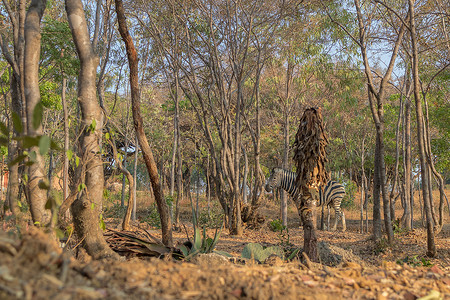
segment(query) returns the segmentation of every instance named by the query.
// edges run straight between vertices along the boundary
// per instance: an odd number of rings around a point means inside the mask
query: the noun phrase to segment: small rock
[[[283,260],[278,256],[274,254],[271,254],[264,262],[264,264],[267,264],[271,266],[281,266],[283,264]]]
[[[229,263],[228,259],[224,256],[219,254],[213,253],[210,253],[206,254],[200,254],[195,256],[192,260],[193,263],[204,266],[208,267],[221,265],[225,265]]]

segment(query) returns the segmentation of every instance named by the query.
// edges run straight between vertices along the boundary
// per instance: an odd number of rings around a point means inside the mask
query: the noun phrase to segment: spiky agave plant
[[[223,228],[223,222],[220,228],[216,228],[214,238],[207,237],[205,226],[201,231],[198,225],[197,216],[197,212],[194,207],[191,200],[192,218],[193,219],[194,235],[192,241],[187,234],[188,242],[178,247],[184,255],[184,260],[190,260],[195,256],[199,254],[211,253],[215,253],[220,254],[226,256],[231,256],[231,255],[223,251],[214,250],[220,238],[221,233]]]

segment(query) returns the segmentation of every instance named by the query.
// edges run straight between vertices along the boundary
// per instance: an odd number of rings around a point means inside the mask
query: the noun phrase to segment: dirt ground
[[[229,259],[216,254],[202,255],[190,262],[153,258],[133,258],[120,261],[105,260],[93,261],[79,250],[77,260],[74,256],[77,251],[63,252],[60,246],[51,237],[32,227],[18,239],[4,231],[0,231],[0,299],[300,299],[416,299],[429,296],[423,299],[450,299],[450,228],[448,224],[436,238],[437,257],[430,259],[426,257],[426,233],[424,229],[416,229],[409,233],[397,233],[394,246],[374,245],[368,233],[359,233],[358,211],[346,210],[347,222],[347,232],[318,231],[318,238],[322,245],[340,258],[332,267],[322,264],[303,264],[296,260],[287,263],[273,257],[262,264],[240,259],[240,253],[246,244],[252,242],[260,243],[265,246],[289,244],[295,247],[303,247],[303,231],[299,228],[297,213],[293,210],[289,210],[289,237],[269,229],[268,222],[277,217],[277,207],[266,203],[262,212],[268,220],[259,230],[246,229],[241,237],[231,236],[224,229],[216,249],[231,253],[235,258]],[[187,240],[185,229],[173,231],[175,243],[181,243]],[[119,229],[120,219],[106,219],[107,228]],[[160,231],[143,222],[138,225],[144,227],[154,236],[160,237]],[[193,235],[192,226],[184,219],[189,237]],[[214,232],[211,228],[206,234],[213,236]]]

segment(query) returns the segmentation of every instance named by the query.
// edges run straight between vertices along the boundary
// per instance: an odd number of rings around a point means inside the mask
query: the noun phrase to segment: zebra
[[[318,206],[326,207],[328,208],[327,223],[327,229],[329,228],[330,218],[330,207],[332,204],[335,211],[335,222],[332,230],[337,230],[337,224],[339,219],[341,219],[344,232],[346,229],[346,225],[344,212],[341,209],[341,202],[345,194],[345,190],[343,185],[335,181],[328,181],[324,188],[319,188],[319,202]],[[293,198],[297,191],[296,179],[297,175],[296,173],[280,168],[273,168],[265,188],[267,192],[271,192],[274,188],[281,187]]]

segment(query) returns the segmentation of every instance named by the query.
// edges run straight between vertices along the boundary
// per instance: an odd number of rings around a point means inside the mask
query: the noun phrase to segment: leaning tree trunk
[[[40,47],[41,43],[40,26],[41,21],[46,5],[46,0],[33,0],[28,10],[25,23],[24,79],[27,123],[27,135],[36,138],[42,135],[43,131],[41,122],[42,120],[42,105],[40,102],[39,77]],[[50,211],[45,209],[47,198],[47,190],[41,185],[45,181],[45,169],[44,171],[45,162],[40,147],[37,145],[29,149],[30,154],[35,152],[35,157],[28,169],[28,179],[26,189],[32,217],[33,223],[42,226],[47,225],[50,220]]]
[[[132,109],[135,129],[143,155],[144,160],[148,171],[152,186],[152,187],[161,221],[162,241],[166,246],[173,246],[172,233],[172,226],[168,206],[163,196],[162,188],[161,187],[156,164],[150,147],[144,131],[142,118],[140,112],[140,95],[138,83],[138,62],[137,53],[131,36],[128,31],[122,0],[115,0],[116,10],[119,26],[119,31],[125,43],[127,52],[128,60],[130,68],[130,81],[132,104]]]
[[[319,188],[325,185],[329,178],[329,174],[325,170],[325,164],[327,160],[325,148],[328,142],[323,125],[321,110],[314,108],[308,108],[304,113],[300,120],[300,124],[296,136],[293,149],[294,153],[294,159],[297,169],[297,177],[296,182],[298,189],[297,193],[294,197],[303,224],[304,232],[304,253],[308,256],[311,261],[318,262],[319,260],[317,245],[317,238],[315,228],[315,210],[319,196]]]
[[[83,245],[89,254],[95,258],[117,256],[109,247],[105,240],[100,227],[99,216],[101,212],[104,180],[103,167],[103,162],[101,158],[100,144],[103,126],[103,113],[96,97],[96,70],[99,60],[95,54],[90,42],[87,24],[81,0],[66,0],[66,8],[69,24],[80,61],[80,71],[78,79],[78,100],[81,111],[81,131],[78,154],[81,159],[81,163],[77,170],[77,174],[85,187],[71,206],[75,231],[83,241]]]

